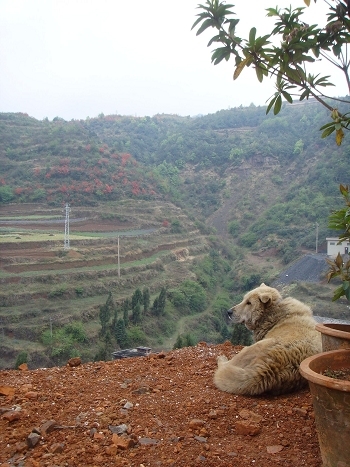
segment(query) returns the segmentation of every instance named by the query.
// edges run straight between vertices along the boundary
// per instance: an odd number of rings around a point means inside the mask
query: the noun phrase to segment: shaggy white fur
[[[296,299],[289,297],[284,299],[276,289],[261,284],[259,287],[247,293],[241,303],[233,307],[229,311],[236,322],[244,323],[248,329],[253,331],[255,343],[244,348],[230,360],[223,356],[218,356],[218,367],[214,376],[214,383],[221,390],[235,394],[256,395],[264,393],[269,393],[277,395],[297,390],[306,384],[299,372],[299,366],[302,360],[314,354],[321,352],[321,340],[320,333],[315,330],[315,322],[310,308]]]

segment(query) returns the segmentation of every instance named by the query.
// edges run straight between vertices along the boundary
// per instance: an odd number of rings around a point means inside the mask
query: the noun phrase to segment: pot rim
[[[344,354],[348,357],[349,365],[350,367],[350,349],[341,349],[339,350],[335,350],[324,352],[319,353],[307,358],[301,362],[299,369],[302,376],[310,382],[326,387],[333,389],[338,390],[345,392],[350,392],[350,381],[342,380],[334,378],[329,377],[317,372],[313,371],[310,367],[313,361],[317,360],[321,360],[323,357],[329,359],[333,356],[335,357]]]
[[[317,323],[315,327],[317,331],[322,332],[320,333],[324,334],[345,339],[350,339],[350,324],[349,325],[345,324],[331,323],[323,322],[325,323]],[[338,326],[347,326],[349,329],[348,331],[340,330],[342,329],[337,329]]]

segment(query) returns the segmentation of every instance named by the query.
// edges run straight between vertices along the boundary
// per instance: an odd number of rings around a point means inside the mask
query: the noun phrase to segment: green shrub
[[[28,361],[28,356],[27,352],[23,351],[21,351],[18,355],[15,364],[15,368],[18,369],[18,367],[24,363],[27,363]]]

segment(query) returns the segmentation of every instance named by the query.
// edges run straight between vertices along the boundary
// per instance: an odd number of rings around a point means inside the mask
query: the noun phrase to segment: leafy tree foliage
[[[129,299],[127,297],[123,302],[122,304],[123,316],[125,327],[128,327],[129,321],[129,311],[131,307],[131,303]]]
[[[19,369],[17,368],[24,363],[27,363],[28,361],[28,355],[26,351],[21,351],[18,355],[16,359],[15,365],[15,369]]]
[[[166,298],[167,296],[166,289],[167,288],[163,287],[162,288],[159,295],[154,300],[152,307],[152,311],[154,315],[159,316],[164,315],[165,311]]]
[[[132,313],[132,317],[131,319],[134,325],[141,323],[142,319],[141,310],[141,306],[139,302],[137,302],[134,307]]]
[[[115,308],[115,305],[112,294],[110,291],[109,293],[105,304],[100,306],[99,319],[100,319],[101,327],[101,336],[105,336],[107,332],[109,324],[111,317],[114,312]]]
[[[345,261],[339,252],[335,260],[326,259],[329,265],[328,280],[329,281],[335,278],[341,278],[342,284],[334,291],[333,301],[337,300],[344,295],[350,302],[350,262],[349,255]],[[340,185],[340,190],[345,203],[345,207],[337,210],[332,213],[329,218],[329,227],[340,232],[339,237],[339,241],[350,241],[350,186],[346,186]]]
[[[133,311],[137,304],[142,304],[143,302],[143,295],[140,289],[138,287],[133,294],[132,296],[131,303],[131,309],[132,307]]]
[[[143,290],[142,295],[142,299],[144,311],[144,314],[147,314],[148,310],[149,312],[150,302],[150,292],[148,288],[146,286]]]
[[[14,199],[14,194],[12,189],[10,186],[6,186],[0,186],[0,203],[7,203]]]
[[[123,319],[118,319],[115,330],[115,338],[120,348],[123,349],[128,347],[128,338],[124,321]]]
[[[215,65],[233,56],[235,60],[234,80],[238,78],[245,68],[252,66],[255,70],[258,81],[262,82],[265,77],[275,77],[276,90],[267,107],[267,113],[273,108],[275,116],[281,111],[283,98],[289,103],[293,102],[293,95],[298,95],[300,100],[314,98],[330,112],[331,121],[321,127],[325,138],[335,131],[337,144],[340,145],[344,136],[344,130],[349,130],[350,120],[349,114],[340,112],[335,106],[338,102],[339,98],[331,98],[324,94],[324,88],[332,85],[327,76],[314,75],[307,71],[309,64],[319,60],[325,60],[344,73],[345,80],[350,92],[349,63],[346,47],[350,40],[350,10],[346,1],[338,0],[330,4],[324,26],[307,25],[303,20],[304,8],[267,8],[267,16],[275,18],[275,24],[270,34],[258,37],[256,27],[251,27],[248,39],[237,36],[236,29],[240,19],[231,17],[235,14],[229,9],[233,6],[219,0],[207,0],[205,5],[198,5],[201,11],[192,27],[200,26],[197,35],[209,28],[215,28],[215,34],[207,45],[218,45],[212,55],[212,61]],[[279,45],[274,45],[274,36],[279,37]],[[304,0],[305,4],[310,5],[310,0]]]
[[[179,335],[178,336],[175,343],[173,347],[173,349],[177,349],[185,347],[195,346],[196,344],[195,340],[192,334],[188,333],[187,334],[183,334]]]
[[[171,301],[176,307],[185,311],[193,313],[203,311],[205,308],[207,303],[205,291],[201,285],[196,282],[190,280],[186,280],[176,289],[169,293]]]
[[[232,344],[236,345],[240,345],[247,346],[252,344],[253,343],[252,334],[244,325],[236,323],[232,325],[233,327],[231,338],[230,341],[231,339]]]
[[[74,322],[53,330],[53,333],[49,330],[44,331],[41,337],[42,343],[48,347],[49,351],[49,355],[57,365],[65,363],[67,359],[77,356],[79,356],[82,346],[87,343],[87,338],[82,322]]]

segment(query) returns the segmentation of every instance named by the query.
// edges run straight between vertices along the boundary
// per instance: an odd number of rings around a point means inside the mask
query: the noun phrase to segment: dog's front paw
[[[221,364],[222,364],[228,361],[228,358],[226,356],[222,355],[221,355],[217,357],[217,363],[219,367],[220,365]]]

